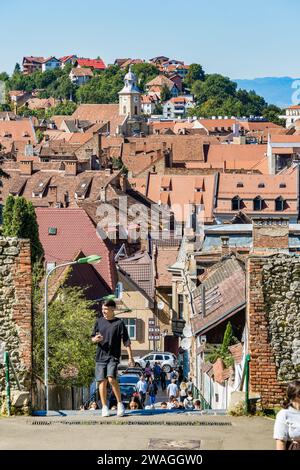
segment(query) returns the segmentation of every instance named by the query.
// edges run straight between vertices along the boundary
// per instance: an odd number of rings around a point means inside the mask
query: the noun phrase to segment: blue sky
[[[5,70],[11,72],[16,62],[22,60],[23,55],[59,56],[75,53],[80,56],[91,57],[101,56],[106,63],[112,63],[116,57],[149,58],[158,55],[165,55],[183,60],[187,63],[197,62],[202,64],[207,73],[219,72],[232,78],[250,78],[266,76],[299,76],[299,56],[297,52],[300,10],[300,0],[252,0],[248,2],[233,0],[96,0],[52,0],[45,2],[34,0],[1,0],[0,7],[1,29],[0,58],[0,71]]]

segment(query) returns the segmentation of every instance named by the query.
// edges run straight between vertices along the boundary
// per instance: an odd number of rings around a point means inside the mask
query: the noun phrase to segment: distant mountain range
[[[300,80],[298,84],[294,84],[299,79],[288,77],[262,77],[264,78],[244,79],[232,79],[238,84],[238,88],[244,89],[248,91],[253,90],[259,95],[263,97],[270,104],[274,104],[282,108],[284,108],[291,104],[298,104],[300,101]],[[293,98],[293,94],[297,96],[296,101]],[[295,87],[292,87],[293,82]]]

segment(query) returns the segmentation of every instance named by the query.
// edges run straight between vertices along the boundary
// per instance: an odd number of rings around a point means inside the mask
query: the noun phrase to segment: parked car
[[[135,384],[120,384],[121,397],[122,401],[126,408],[129,405],[131,397],[134,395],[132,394],[138,393],[137,388]],[[117,406],[117,401],[115,396],[113,392],[111,391],[109,395],[109,401],[108,399],[109,407],[110,408],[113,406]]]
[[[145,368],[147,362],[149,361],[151,366],[152,368],[155,362],[159,362],[162,369],[166,372],[171,372],[171,370],[177,367],[177,360],[176,356],[172,353],[168,352],[152,352],[142,357],[138,357],[134,358],[135,364],[135,366],[139,366],[143,368]]]
[[[137,374],[124,374],[118,378],[119,385],[120,384],[138,384],[136,383],[140,380],[140,376]]]

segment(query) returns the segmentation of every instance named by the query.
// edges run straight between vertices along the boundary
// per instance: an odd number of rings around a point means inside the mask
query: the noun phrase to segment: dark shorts
[[[98,382],[102,381],[108,377],[118,378],[117,377],[117,369],[119,362],[116,358],[108,358],[108,359],[97,362],[96,361],[95,374],[95,378],[97,382]]]

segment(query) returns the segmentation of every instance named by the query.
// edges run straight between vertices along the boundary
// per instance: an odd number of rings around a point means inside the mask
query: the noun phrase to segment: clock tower
[[[119,116],[127,116],[131,118],[137,117],[141,115],[141,93],[137,85],[137,79],[136,75],[132,72],[131,65],[129,71],[125,76],[124,80],[125,84],[124,88],[119,92]]]

